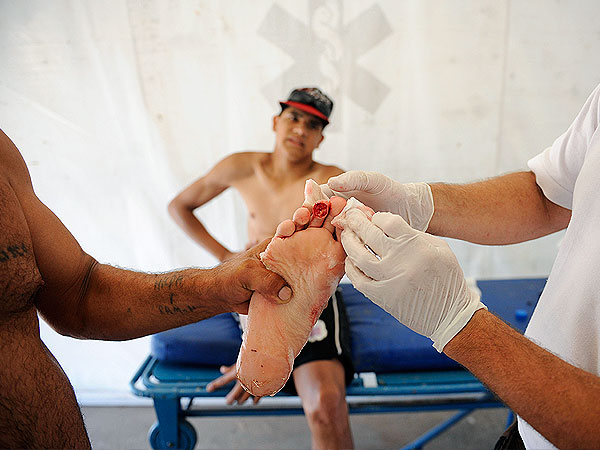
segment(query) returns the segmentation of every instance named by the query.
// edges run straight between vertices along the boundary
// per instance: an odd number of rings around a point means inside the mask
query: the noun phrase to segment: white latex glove
[[[349,171],[338,176],[330,178],[326,185],[321,185],[322,191],[329,197],[335,195],[347,198],[354,197],[364,204],[376,211],[385,211],[400,215],[412,227],[420,231],[426,231],[434,211],[433,197],[429,185],[425,183],[399,183],[384,175],[376,172],[354,171]]]
[[[435,348],[441,352],[446,344],[465,326],[477,309],[486,308],[479,298],[479,293],[470,290],[456,258],[444,240],[413,229],[400,217],[387,212],[374,214],[371,221],[359,209],[353,208],[346,212],[346,218],[341,236],[341,242],[348,256],[346,260],[346,272],[353,285],[370,299],[411,329],[431,339]],[[366,248],[365,244],[375,252],[376,256]]]

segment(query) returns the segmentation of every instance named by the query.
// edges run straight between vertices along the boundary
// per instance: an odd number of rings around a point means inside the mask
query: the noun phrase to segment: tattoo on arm
[[[10,259],[14,259],[28,255],[30,254],[29,250],[25,244],[26,243],[21,243],[16,245],[9,245],[3,248],[0,248],[0,263],[8,261]]]
[[[192,312],[198,308],[192,305],[188,305],[181,307],[172,304],[170,305],[158,305],[158,310],[160,314],[166,315],[187,314]]]
[[[198,308],[192,305],[178,306],[175,303],[175,293],[169,291],[169,303],[164,305],[158,305],[157,308],[159,313],[165,315],[189,314]],[[160,278],[155,281],[154,288],[157,291],[167,290],[171,291],[176,288],[181,288],[184,283],[184,277],[181,275],[172,275]]]
[[[154,288],[157,292],[164,289],[168,289],[170,290],[173,288],[179,287],[179,288],[183,286],[183,282],[184,278],[182,275],[173,275],[161,278],[160,278],[155,281]]]

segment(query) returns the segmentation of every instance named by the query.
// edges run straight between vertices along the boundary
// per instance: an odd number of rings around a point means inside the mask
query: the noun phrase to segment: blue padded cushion
[[[415,370],[429,370],[454,368],[459,365],[450,358],[434,349],[430,340],[414,332],[398,322],[390,315],[370,301],[349,284],[341,285],[343,298],[347,309],[350,322],[353,361],[357,372],[373,371],[379,373]],[[523,332],[545,284],[545,279],[523,279],[519,280],[484,280],[476,282],[482,293],[482,301],[490,310],[517,329]]]
[[[430,340],[411,331],[361,294],[349,284],[340,284],[350,323],[352,352],[352,358],[357,372],[375,372],[380,373],[416,370],[429,370],[455,368],[457,363],[434,349]],[[152,339],[152,355],[163,361],[201,365],[229,365],[235,362],[241,341],[239,326],[230,314],[224,314],[194,324],[157,334]],[[517,329],[523,332],[545,284],[546,279],[539,279],[481,280],[476,283],[482,292],[482,300],[490,310]]]
[[[235,364],[241,343],[241,333],[237,322],[229,312],[195,323],[156,334],[151,338],[151,354],[159,360],[176,363],[217,366]]]

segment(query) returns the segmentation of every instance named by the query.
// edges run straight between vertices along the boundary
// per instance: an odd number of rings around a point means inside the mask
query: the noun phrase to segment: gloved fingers
[[[368,288],[369,284],[375,282],[367,276],[353,263],[348,256],[345,261],[345,268],[346,274],[352,283],[355,288],[361,292],[366,295],[366,291]]]
[[[329,179],[327,185],[334,191],[340,192],[359,191],[364,191],[368,192],[369,184],[369,177],[367,172],[363,171],[350,171]]]
[[[341,234],[341,243],[348,256],[347,259],[351,260],[353,266],[359,269],[363,274],[372,279],[376,280],[380,280],[384,277],[383,268],[381,264],[381,260],[371,251],[367,248],[363,242],[357,237],[355,233],[348,229],[344,229]]]
[[[377,196],[393,185],[393,180],[386,176],[378,172],[354,171],[350,171],[329,179],[328,182],[329,187],[334,191],[347,192],[354,191],[371,194]]]
[[[383,258],[388,252],[390,248],[390,240],[382,230],[376,225],[370,221],[364,213],[356,208],[353,208],[346,211],[346,223],[345,227],[356,234],[358,238],[380,257]]]
[[[330,198],[337,194],[326,184],[319,185],[321,192],[329,198]]]
[[[394,239],[407,234],[414,235],[415,231],[401,216],[386,212],[376,212],[372,218],[372,223],[379,227],[386,235]]]

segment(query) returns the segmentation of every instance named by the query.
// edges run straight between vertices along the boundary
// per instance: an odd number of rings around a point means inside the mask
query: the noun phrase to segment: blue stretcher
[[[346,306],[351,330],[352,357],[357,374],[346,392],[350,413],[378,413],[444,410],[460,410],[454,416],[433,428],[403,448],[416,450],[476,409],[505,406],[473,376],[452,360],[434,349],[430,341],[406,328],[348,284],[340,284],[339,289]],[[158,421],[149,430],[149,441],[152,449],[193,449],[197,439],[195,428],[184,418],[193,416],[276,415],[303,414],[299,398],[281,392],[271,398],[263,398],[258,405],[226,405],[223,399],[233,384],[211,393],[205,391],[206,385],[220,375],[218,366],[234,364],[242,340],[237,323],[229,313],[152,336],[151,353],[129,383],[135,395],[153,398]],[[525,329],[547,280],[537,279],[481,280],[477,281],[484,302],[490,310],[521,332]]]

